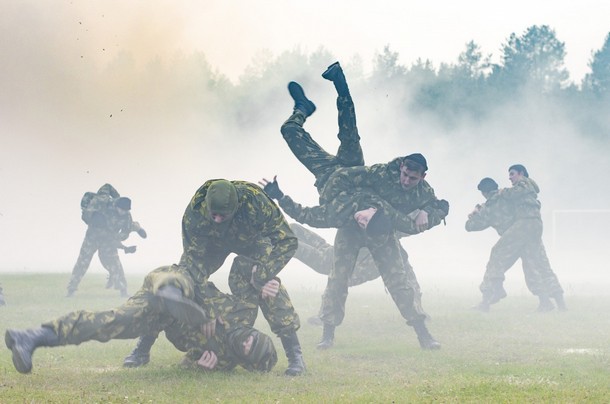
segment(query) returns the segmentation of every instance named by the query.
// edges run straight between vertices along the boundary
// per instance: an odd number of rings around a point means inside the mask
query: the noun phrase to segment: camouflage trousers
[[[340,144],[336,155],[332,155],[325,151],[303,128],[305,119],[301,112],[294,113],[281,127],[281,132],[288,146],[297,158],[316,178],[315,186],[320,190],[328,178],[338,167],[364,166],[364,159],[357,127],[354,105],[350,96],[337,98],[338,119],[339,131],[338,136]]]
[[[76,291],[80,282],[89,268],[93,256],[97,251],[102,266],[109,272],[109,284],[113,285],[115,289],[127,292],[127,283],[125,277],[124,270],[120,261],[116,244],[117,242],[106,235],[97,233],[88,229],[84,240],[81,247],[77,261],[72,271],[71,277],[67,287],[68,291],[72,292]]]
[[[102,311],[91,311],[81,310],[73,312],[43,324],[43,326],[53,329],[59,338],[59,345],[78,345],[84,342],[93,340],[104,342],[114,339],[132,339],[144,335],[158,335],[161,331],[165,331],[166,336],[179,351],[187,352],[199,358],[204,350],[213,349],[219,358],[222,368],[223,354],[226,350],[226,330],[241,326],[253,326],[258,307],[222,293],[211,282],[206,288],[206,296],[207,304],[213,304],[215,314],[223,319],[224,326],[218,328],[215,336],[208,340],[199,328],[177,322],[166,312],[154,294],[161,286],[168,285],[180,287],[189,283],[188,274],[177,266],[165,266],[154,270],[146,276],[142,288],[118,308]]]
[[[503,283],[505,279],[505,272],[513,266],[517,260],[521,258],[526,284],[531,293],[537,296],[546,297],[561,295],[564,291],[550,265],[542,240],[543,225],[540,219],[522,219],[516,221],[509,229],[505,231],[492,249],[480,289],[484,298],[495,295],[499,289],[503,291]]]
[[[334,265],[331,270],[323,297],[320,317],[324,323],[337,326],[341,324],[345,315],[345,308],[348,292],[348,283],[355,267],[360,249],[364,247],[369,249],[372,259],[378,269],[386,288],[403,317],[410,326],[428,317],[421,306],[421,295],[420,288],[412,268],[408,263],[408,257],[401,255],[402,248],[396,235],[392,235],[384,239],[373,240],[367,237],[364,231],[354,221],[337,230],[334,248]]]
[[[229,286],[232,294],[244,301],[260,308],[273,333],[280,337],[287,336],[300,329],[300,318],[296,312],[285,287],[280,282],[280,290],[276,297],[262,299],[260,292],[253,287],[250,281],[252,276],[253,262],[244,256],[237,256],[233,261],[229,276]]]
[[[295,253],[294,258],[300,261],[318,273],[325,275],[329,275],[333,266],[334,249],[332,245],[326,242],[326,240],[314,232],[297,223],[291,223],[290,227],[299,240],[298,248]],[[354,270],[348,281],[348,287],[356,286],[372,280],[377,279],[380,275],[370,253],[367,248],[361,248],[358,254]]]

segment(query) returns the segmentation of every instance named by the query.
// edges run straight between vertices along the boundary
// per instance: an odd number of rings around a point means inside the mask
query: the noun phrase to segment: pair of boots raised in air
[[[288,89],[291,96],[295,102],[294,110],[301,111],[307,118],[315,112],[316,108],[315,104],[306,97],[302,88],[298,83],[291,81],[288,85]],[[346,80],[339,62],[336,62],[331,65],[328,68],[322,75],[323,78],[333,82],[339,96],[342,97],[350,95]]]

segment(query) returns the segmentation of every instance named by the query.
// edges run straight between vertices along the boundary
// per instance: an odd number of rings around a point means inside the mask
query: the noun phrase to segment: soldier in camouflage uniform
[[[187,270],[195,296],[205,296],[204,288],[210,276],[221,267],[230,253],[239,255],[233,260],[229,277],[229,286],[233,294],[260,307],[273,332],[280,337],[289,363],[286,374],[298,375],[306,371],[296,330],[300,329],[300,321],[287,292],[277,276],[294,254],[298,242],[280,210],[257,185],[243,181],[210,180],[200,187],[186,208],[182,221],[183,253],[179,264]],[[147,362],[150,349],[155,336],[143,336],[133,353],[125,359],[124,366],[139,366]],[[208,333],[213,334],[215,322],[211,321]],[[207,317],[214,319],[217,315],[210,310]]]
[[[300,261],[318,273],[324,275],[329,275],[333,264],[333,245],[329,244],[325,239],[314,232],[297,223],[291,223],[290,227],[298,239],[298,247],[293,258]],[[359,253],[356,265],[353,273],[349,280],[348,286],[356,286],[372,280],[377,279],[380,275],[373,261],[368,249],[363,248]]]
[[[538,311],[550,311],[555,307],[549,298],[554,298],[560,310],[567,310],[563,297],[563,290],[550,266],[542,240],[542,222],[540,212],[540,203],[537,198],[539,189],[536,183],[528,177],[528,172],[523,165],[514,165],[509,168],[509,178],[514,186],[497,191],[497,184],[492,179],[483,179],[479,185],[479,189],[487,199],[486,203],[472,213],[466,224],[466,231],[478,231],[490,226],[495,228],[502,237],[493,247],[483,280],[480,287],[483,297],[477,308],[483,311],[488,311],[490,306],[506,296],[503,286],[506,271],[521,257],[527,287],[531,292],[539,297]]]
[[[102,266],[109,272],[107,288],[113,287],[119,290],[122,297],[128,297],[127,286],[123,268],[118,255],[118,249],[123,249],[127,253],[135,252],[135,246],[126,247],[121,243],[128,238],[131,232],[137,232],[143,239],[148,235],[138,222],[133,221],[130,213],[131,205],[131,200],[125,197],[121,197],[113,186],[105,183],[91,199],[87,201],[86,206],[82,206],[82,219],[88,226],[84,241],[81,247],[77,261],[72,271],[71,277],[67,287],[67,297],[73,296],[81,280],[88,269],[94,254],[97,252]]]
[[[38,328],[26,330],[7,330],[5,336],[6,345],[12,351],[15,368],[21,373],[30,373],[32,368],[32,356],[35,349],[42,346],[78,345],[91,340],[106,342],[112,339],[131,339],[143,334],[165,332],[166,336],[175,347],[186,354],[185,362],[205,369],[228,370],[240,365],[250,370],[269,371],[277,361],[277,355],[271,339],[252,327],[258,309],[256,305],[222,293],[211,283],[206,283],[205,290],[207,309],[214,312],[219,323],[213,337],[205,336],[199,325],[185,323],[181,317],[175,318],[169,305],[172,301],[165,298],[164,290],[184,291],[185,296],[194,296],[194,290],[188,289],[190,281],[187,270],[173,265],[158,268],[147,275],[141,289],[124,304],[116,309],[96,312],[81,310],[73,312],[46,323]]]
[[[431,228],[427,215],[437,201],[433,190],[424,179],[427,168],[425,158],[418,153],[383,164],[366,167],[360,147],[353,103],[341,67],[335,62],[321,76],[333,82],[338,94],[337,106],[339,111],[339,138],[342,143],[336,156],[326,153],[303,128],[304,121],[315,111],[315,105],[307,99],[301,87],[295,82],[289,83],[288,89],[295,102],[293,113],[281,128],[282,134],[293,153],[316,177],[316,186],[320,194],[320,205],[332,208],[317,217],[327,223],[333,220],[344,223],[338,230],[334,243],[335,260],[323,299],[322,316],[325,331],[317,348],[326,349],[333,345],[335,328],[343,321],[349,278],[353,272],[359,250],[364,247],[368,248],[390,293],[407,323],[414,327],[422,349],[437,349],[441,346],[430,334],[425,325],[425,314],[418,311],[414,302],[416,293],[401,256],[401,247],[396,231],[409,233],[414,222],[418,232]],[[375,202],[383,204],[383,212],[393,223],[394,228],[389,237],[371,238],[363,229],[374,216],[376,210],[372,208],[357,212],[358,220],[350,220],[349,213],[367,198],[373,198]],[[406,216],[419,209],[415,220]],[[334,218],[330,211],[345,214]]]
[[[294,257],[318,273],[329,276],[333,265],[333,246],[320,236],[314,232],[297,223],[292,223],[289,225],[299,240],[299,245]],[[380,274],[370,253],[367,248],[361,248],[358,254],[353,274],[349,277],[348,286],[350,287],[359,285],[378,278]],[[409,282],[414,291],[414,304],[419,312],[427,316],[424,311],[422,306],[421,299],[422,293],[414,271],[408,260],[407,251],[401,248],[401,254],[405,268],[407,270]],[[319,317],[322,309],[316,317],[309,318],[308,321],[315,325],[323,325]]]

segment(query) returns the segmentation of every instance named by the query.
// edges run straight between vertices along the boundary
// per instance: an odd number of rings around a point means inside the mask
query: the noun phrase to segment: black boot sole
[[[162,288],[156,295],[159,299],[163,308],[175,319],[184,324],[188,324],[198,326],[209,322],[206,313],[194,302],[186,298],[178,298],[174,295],[165,293],[165,292]]]
[[[31,357],[30,359],[30,363],[26,363],[23,358],[22,352],[18,348],[15,337],[12,334],[12,330],[7,330],[5,334],[5,343],[8,349],[12,350],[12,360],[15,367],[17,371],[21,373],[26,374],[31,372],[32,368]]]
[[[335,81],[340,71],[342,70],[339,64],[339,62],[335,62],[329,66],[328,67],[325,72],[322,73],[322,77],[327,80],[331,81]]]

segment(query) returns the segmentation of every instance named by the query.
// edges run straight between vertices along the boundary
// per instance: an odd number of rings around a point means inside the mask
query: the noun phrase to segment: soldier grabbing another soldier
[[[509,167],[509,178],[513,184],[512,188],[498,189],[498,185],[492,178],[483,178],[477,187],[487,201],[482,205],[478,205],[469,216],[465,226],[467,231],[480,231],[492,226],[501,237],[493,247],[480,289],[483,300],[474,308],[484,311],[489,311],[490,306],[508,295],[503,286],[506,271],[512,267],[521,258],[526,284],[529,290],[539,298],[538,311],[543,312],[553,310],[555,306],[551,300],[553,297],[559,310],[566,310],[562,288],[550,265],[542,240],[542,222],[540,212],[540,203],[537,198],[539,190],[538,185],[532,180],[524,166],[517,164]]]
[[[147,233],[138,222],[133,221],[130,213],[131,207],[131,200],[126,197],[122,197],[112,185],[105,184],[95,193],[87,192],[81,200],[82,220],[88,225],[85,237],[67,287],[67,297],[73,296],[76,291],[81,280],[88,269],[94,254],[97,250],[101,264],[109,273],[106,288],[114,288],[120,291],[122,297],[128,297],[127,284],[123,268],[118,255],[118,249],[122,249],[127,253],[132,253],[136,251],[136,246],[126,247],[121,242],[126,240],[131,232],[136,232],[143,238],[147,238]]]
[[[184,296],[193,296],[194,292],[185,272],[175,265],[158,268],[147,275],[140,290],[118,308],[105,311],[75,311],[43,324],[37,328],[22,330],[8,329],[5,334],[6,345],[12,352],[13,365],[21,373],[30,373],[33,367],[32,358],[34,351],[39,347],[54,347],[68,345],[77,345],[89,341],[107,342],[112,339],[131,339],[143,335],[165,331],[166,336],[178,350],[186,352],[183,364],[205,370],[229,370],[239,365],[249,370],[270,371],[278,360],[273,342],[270,337],[252,327],[257,314],[258,306],[220,292],[211,282],[205,285],[205,305],[203,309]],[[201,325],[209,320],[205,312],[215,312],[217,325],[214,337],[203,334]]]

